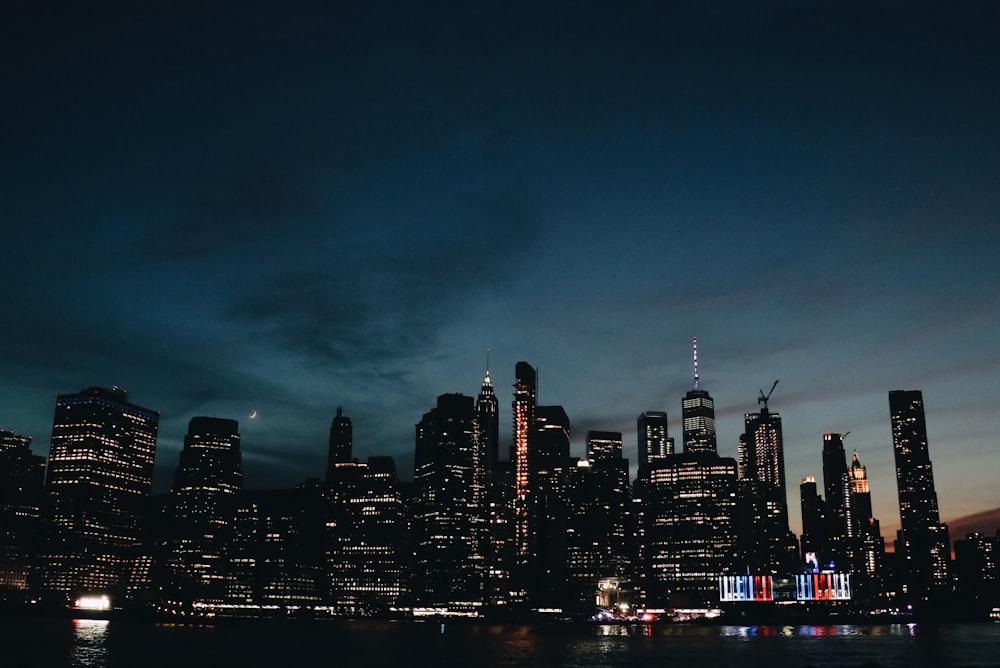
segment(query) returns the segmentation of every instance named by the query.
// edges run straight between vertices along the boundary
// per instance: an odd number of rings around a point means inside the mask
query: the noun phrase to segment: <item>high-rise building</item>
[[[946,591],[950,588],[950,544],[947,526],[940,522],[937,498],[928,450],[928,440],[922,393],[918,391],[895,390],[889,392],[889,399],[901,525],[897,537],[895,550],[902,591],[910,599],[925,599],[933,594]]]
[[[233,535],[229,547],[229,588],[226,599],[233,605],[268,606],[301,606],[316,605],[323,601],[328,590],[325,534],[326,510],[323,483],[311,479],[293,489],[243,490],[237,495]]]
[[[693,341],[694,383],[692,389],[685,394],[682,404],[683,439],[685,453],[717,452],[717,442],[715,420],[714,401],[707,391],[700,387],[698,364],[697,341],[695,337]]]
[[[568,508],[567,472],[570,467],[570,422],[563,406],[535,406],[535,427],[529,439],[529,485],[528,532],[529,560],[526,565],[525,580],[528,599],[535,606],[550,607],[558,605],[563,596],[561,587],[566,578],[566,528]]]
[[[818,493],[816,479],[812,476],[805,476],[801,482],[800,489],[802,532],[800,540],[802,559],[804,563],[812,563],[814,568],[819,568],[826,565],[830,551],[828,539],[830,521],[828,508],[826,503]]]
[[[370,457],[366,463],[350,462],[336,465],[333,479],[328,481],[329,515],[325,524],[327,529],[326,552],[330,591],[329,602],[340,614],[357,615],[383,614],[402,604],[408,593],[408,560],[405,553],[406,514],[394,461],[391,457]]]
[[[591,463],[609,461],[617,462],[622,460],[623,451],[622,436],[621,432],[597,431],[588,431],[586,445],[587,458]]]
[[[532,491],[529,484],[530,449],[529,445],[535,430],[535,414],[537,403],[537,376],[534,368],[525,361],[516,363],[514,393],[512,404],[513,436],[511,459],[514,463],[514,489],[516,550],[517,560],[515,577],[522,581],[525,576],[524,572],[531,557],[529,518]]]
[[[853,552],[851,543],[854,533],[854,528],[851,509],[850,481],[847,466],[842,434],[837,433],[826,433],[823,437],[823,449],[822,453],[824,485],[827,506],[830,512],[829,548],[831,552],[827,558],[842,570],[848,569]]]
[[[171,575],[168,590],[189,600],[222,603],[227,597],[228,557],[227,549],[232,536],[236,495],[242,486],[242,474],[239,427],[236,420],[211,417],[195,417],[190,420],[167,506],[168,523],[165,560]]]
[[[628,478],[628,460],[622,457],[620,432],[588,432],[588,459],[572,461],[566,469],[565,534],[566,548],[565,557],[567,589],[562,606],[572,606],[575,610],[591,612],[595,594],[602,580],[612,579],[618,582],[630,580],[632,576],[633,530],[629,517],[632,496]]]
[[[674,454],[674,439],[668,436],[668,422],[666,413],[658,411],[647,411],[640,414],[637,419],[637,433],[639,460],[639,468],[645,467],[669,455]]]
[[[851,520],[853,525],[850,571],[854,574],[855,590],[858,598],[874,602],[884,595],[883,567],[885,547],[881,533],[879,520],[873,517],[870,488],[866,468],[861,463],[858,453],[853,451],[852,462],[849,468]]]
[[[635,492],[640,510],[639,526],[638,571],[648,607],[715,607],[718,603],[718,577],[732,572],[736,561],[734,518],[736,507],[736,461],[710,452],[669,455],[651,464],[637,479]]]
[[[499,456],[499,402],[495,394],[490,375],[489,367],[487,368],[481,389],[476,402],[476,411],[481,433],[482,448],[485,454],[485,461],[484,472],[487,474],[495,469]]]
[[[956,585],[958,589],[974,600],[984,601],[990,607],[995,607],[998,602],[1000,575],[997,564],[998,556],[998,541],[996,536],[987,536],[978,532],[971,532],[963,539],[954,541]]]
[[[335,466],[342,463],[348,463],[352,461],[353,436],[353,429],[351,419],[343,415],[343,409],[338,407],[330,429],[327,472],[328,481]]]
[[[67,594],[95,590],[119,592],[123,589],[125,574],[140,545],[140,518],[151,489],[159,416],[157,412],[129,403],[124,389],[91,387],[76,394],[60,395],[57,399],[52,431],[45,504],[46,535],[43,551],[40,584],[43,591]]]
[[[751,573],[789,573],[796,567],[798,550],[794,535],[789,531],[783,450],[782,424],[780,415],[769,410],[767,402],[771,393],[765,396],[762,391],[758,402],[764,405],[757,413],[745,413],[745,432],[740,438],[739,456],[740,484],[738,519],[739,553]]]
[[[415,545],[415,565],[414,594],[419,604],[426,606],[470,609],[484,602],[486,521],[483,506],[485,499],[475,486],[479,430],[472,398],[461,394],[446,394],[438,397],[437,406],[426,414],[417,425],[414,481],[416,496],[413,518]]]
[[[31,453],[31,437],[18,435],[10,431],[0,430],[0,593],[13,590],[25,590],[28,586],[28,578],[35,551],[45,470],[45,458]]]

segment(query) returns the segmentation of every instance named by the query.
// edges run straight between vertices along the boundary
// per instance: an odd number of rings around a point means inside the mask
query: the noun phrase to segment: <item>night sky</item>
[[[0,20],[2,62],[0,427],[34,437],[34,451],[47,454],[56,395],[95,385],[124,387],[132,402],[161,412],[155,489],[168,491],[188,420],[201,414],[240,420],[247,487],[287,487],[324,472],[329,424],[338,405],[354,420],[355,456],[394,455],[403,478],[411,478],[415,425],[444,392],[479,393],[487,352],[501,407],[501,447],[507,452],[514,364],[525,359],[539,369],[539,403],[564,405],[572,423],[573,455],[582,456],[588,429],[621,430],[634,468],[636,415],[664,409],[679,443],[681,397],[692,386],[691,337],[698,336],[702,386],[716,398],[720,455],[735,457],[744,412],[756,410],[758,392],[780,379],[769,405],[783,416],[792,529],[800,532],[798,482],[806,473],[821,476],[822,433],[851,431],[845,443],[868,467],[876,513],[887,535],[899,525],[887,393],[893,389],[922,389],[943,520],[1000,508],[1000,261],[1000,10],[997,3],[734,2],[686,3],[422,3],[399,2],[17,3]]]

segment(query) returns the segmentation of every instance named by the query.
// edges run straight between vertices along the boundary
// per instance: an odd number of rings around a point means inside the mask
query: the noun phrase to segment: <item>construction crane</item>
[[[758,404],[763,403],[765,413],[768,409],[768,401],[770,397],[778,383],[780,379],[779,380],[775,380],[773,384],[767,394],[765,395],[762,389],[760,391],[760,395],[758,398]]]

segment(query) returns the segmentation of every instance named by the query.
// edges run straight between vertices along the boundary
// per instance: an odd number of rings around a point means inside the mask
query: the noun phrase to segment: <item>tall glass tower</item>
[[[712,453],[717,453],[717,443],[714,406],[714,401],[708,392],[700,388],[698,361],[697,340],[695,336],[693,343],[694,384],[691,390],[687,392],[682,401],[682,413],[684,452],[689,453],[707,452]]]

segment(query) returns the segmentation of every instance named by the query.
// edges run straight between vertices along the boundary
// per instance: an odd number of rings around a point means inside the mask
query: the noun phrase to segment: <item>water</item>
[[[87,667],[92,668],[166,668],[286,666],[397,666],[626,667],[709,668],[736,666],[917,668],[921,667],[994,668],[1000,665],[1000,624],[862,626],[858,625],[798,626],[628,626],[447,624],[444,629],[436,622],[256,622],[210,625],[91,620],[21,619],[0,619],[0,667],[9,668]]]

